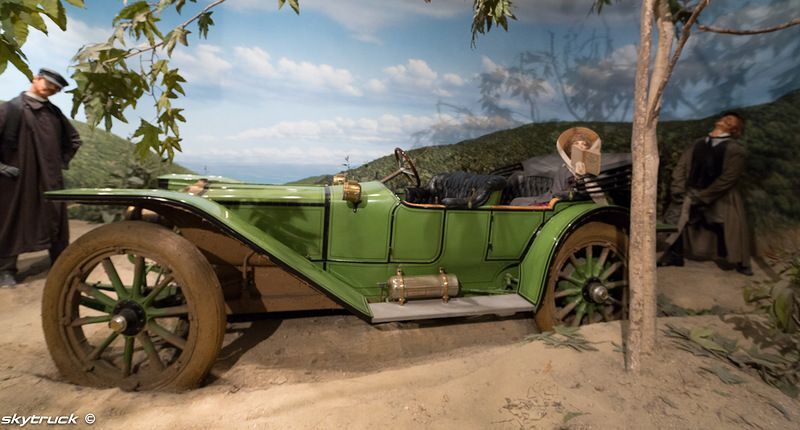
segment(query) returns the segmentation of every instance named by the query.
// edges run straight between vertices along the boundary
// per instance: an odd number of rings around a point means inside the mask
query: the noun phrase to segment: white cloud
[[[53,55],[69,58],[75,55],[82,46],[93,43],[105,42],[111,34],[111,30],[98,27],[94,27],[76,19],[69,19],[67,26],[67,31],[62,31],[57,26],[49,20],[46,21],[49,36],[46,36],[39,32],[32,30],[28,43],[24,48],[26,52],[38,51],[44,53],[46,52],[49,57]]]
[[[485,71],[490,72],[500,71],[504,70],[501,66],[496,63],[490,58],[486,56],[482,56],[481,62],[483,67]]]
[[[513,125],[507,121],[497,118],[456,116],[444,113],[433,113],[429,115],[385,114],[375,117],[336,117],[331,119],[313,120],[282,121],[268,126],[245,129],[228,136],[208,136],[192,140],[196,143],[204,145],[202,151],[194,151],[195,155],[183,154],[182,159],[200,163],[207,159],[209,163],[234,163],[244,165],[263,164],[266,159],[272,164],[323,165],[339,164],[349,154],[352,165],[356,166],[382,156],[389,155],[395,147],[409,148],[417,143],[412,136],[417,132],[435,130],[438,138],[453,137],[449,143],[465,138],[465,130],[481,129],[481,133],[468,134],[470,137]]]
[[[382,93],[386,91],[386,85],[381,81],[377,79],[371,79],[367,84],[367,88],[371,91],[377,93]]]
[[[362,95],[361,91],[356,88],[353,84],[354,80],[353,75],[347,69],[338,69],[326,64],[317,65],[307,62],[296,62],[285,58],[281,58],[278,63],[279,74],[300,83],[311,85],[313,87],[322,89],[324,88],[336,90],[354,96],[358,96]]]
[[[462,77],[456,74],[452,73],[448,73],[443,76],[444,83],[445,82],[450,85],[455,86],[463,86],[466,82]]]
[[[258,76],[271,78],[277,75],[273,66],[270,62],[270,55],[258,47],[234,47],[234,53],[238,61],[239,59],[241,65],[245,67],[247,71]]]
[[[410,59],[404,64],[400,64],[384,68],[383,70],[387,77],[370,85],[376,89],[385,89],[391,87],[393,90],[408,93],[417,93],[427,95],[433,94],[439,97],[445,98],[452,97],[454,93],[442,87],[446,85],[453,87],[462,87],[466,82],[463,78],[456,74],[452,73],[448,73],[441,77],[439,73],[432,69],[424,60],[416,59]]]
[[[410,59],[408,62],[408,67],[409,75],[413,78],[423,80],[434,80],[437,78],[438,74],[429,67],[425,61],[416,59]]]
[[[191,52],[179,49],[173,52],[173,58],[184,76],[190,82],[195,83],[225,85],[229,83],[229,74],[233,67],[231,63],[223,59],[221,55],[223,51],[220,47],[214,45],[204,44],[200,44]]]
[[[595,87],[602,88],[610,88],[614,86],[630,86],[635,74],[636,62],[638,53],[636,45],[630,44],[616,49],[612,52],[610,56],[595,64],[584,65],[578,68],[578,73],[582,80],[586,82],[592,82]]]
[[[245,130],[226,138],[233,141],[243,140],[263,142],[287,140],[310,141],[332,141],[341,140],[351,142],[396,142],[407,138],[411,133],[430,126],[440,120],[440,116],[434,115],[427,116],[397,115],[385,114],[376,118],[356,118],[338,117],[330,120],[312,121],[283,121],[268,127],[254,128]]]
[[[389,79],[402,85],[407,85],[422,88],[431,88],[438,75],[438,74],[429,67],[425,61],[417,59],[409,59],[407,63],[388,67],[383,70],[388,75]]]
[[[297,61],[283,57],[279,59],[275,65],[271,62],[271,56],[259,47],[235,47],[234,54],[244,73],[266,78],[278,80],[316,90],[331,90],[354,96],[362,96],[362,91],[355,86],[355,78],[349,70],[335,67],[325,64],[316,64],[305,61]]]

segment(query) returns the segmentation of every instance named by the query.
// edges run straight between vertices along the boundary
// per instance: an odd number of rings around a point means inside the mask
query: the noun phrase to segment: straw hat
[[[583,127],[573,127],[561,133],[557,140],[557,151],[570,171],[574,173],[569,154],[571,154],[571,149],[572,141],[575,136],[580,134],[586,137],[591,144],[592,149],[600,150],[601,140],[598,134],[589,128]]]

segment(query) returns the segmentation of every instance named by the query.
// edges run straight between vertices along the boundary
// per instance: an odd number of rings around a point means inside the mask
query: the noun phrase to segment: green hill
[[[133,144],[129,141],[111,133],[98,129],[92,129],[84,123],[76,121],[71,121],[82,137],[83,144],[70,165],[70,169],[65,172],[65,184],[67,188],[87,187],[91,188],[98,187],[150,188],[156,186],[156,180],[157,176],[168,173],[192,173],[191,171],[177,164],[168,164],[163,162],[154,154],[149,154],[145,160],[141,160],[135,153]]]
[[[151,153],[143,160],[135,153],[134,146],[130,141],[98,128],[92,129],[86,124],[78,121],[71,121],[81,135],[83,144],[70,164],[70,169],[64,172],[66,188],[95,188],[106,187],[129,188],[156,188],[158,176],[167,173],[194,173],[178,164],[169,164],[161,161],[159,157]],[[70,217],[92,221],[108,222],[120,216],[122,210],[117,207],[70,205]]]
[[[800,91],[794,91],[770,103],[736,109],[747,121],[743,142],[748,151],[748,163],[745,181],[748,202],[756,219],[760,225],[777,221],[800,221],[800,200],[794,196],[800,188],[800,176],[795,173],[800,160]],[[578,125],[587,126],[598,132],[603,138],[603,152],[630,152],[631,123],[567,122],[550,122],[524,125],[520,127],[496,132],[454,144],[419,148],[408,151],[409,156],[413,159],[424,183],[434,174],[458,170],[481,173],[487,173],[497,168],[515,163],[530,157],[554,153],[556,139],[563,130]],[[718,114],[703,119],[686,121],[660,121],[658,135],[661,161],[659,193],[661,206],[666,203],[671,172],[681,153],[694,139],[705,135],[711,130]],[[360,180],[372,180],[383,177],[397,167],[393,156],[387,156],[372,161],[352,170],[351,174]],[[314,177],[301,181],[307,183],[329,183],[331,177]]]

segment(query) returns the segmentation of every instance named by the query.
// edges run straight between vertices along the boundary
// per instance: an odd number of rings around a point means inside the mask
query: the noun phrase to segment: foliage
[[[744,298],[746,302],[756,304],[770,317],[773,327],[783,333],[793,334],[800,331],[800,250],[795,250],[779,258],[777,263],[786,267],[780,271],[778,279],[764,282],[755,281],[744,289]]]
[[[508,31],[508,19],[517,20],[512,11],[512,2],[509,0],[474,0],[474,4],[473,8],[474,12],[472,26],[472,46],[475,47],[478,34],[484,34],[492,29],[493,26],[499,26]]]
[[[797,348],[777,354],[761,350],[754,345],[746,350],[739,346],[736,340],[727,338],[706,327],[696,327],[688,329],[667,323],[664,333],[679,348],[698,356],[713,357],[749,373],[756,374],[765,382],[777,388],[789,396],[796,398],[800,392],[800,352]],[[702,369],[718,376],[724,383],[739,383],[743,381],[727,369],[726,367],[714,366]]]
[[[598,351],[579,331],[579,327],[554,326],[554,331],[550,331],[531,335],[525,337],[525,341],[543,341],[546,345],[558,348],[570,348],[578,352],[591,351]]]
[[[114,120],[127,122],[126,111],[134,109],[144,96],[153,99],[154,116],[148,119],[141,118],[137,129],[133,134],[138,155],[143,159],[152,151],[171,162],[176,152],[181,150],[180,123],[186,123],[182,108],[174,106],[174,101],[185,94],[182,84],[186,82],[178,69],[170,67],[170,58],[177,45],[189,46],[190,25],[195,25],[199,38],[206,38],[210,27],[214,25],[212,9],[227,0],[215,0],[202,7],[196,5],[197,0],[139,0],[125,4],[112,21],[113,31],[106,41],[85,46],[75,55],[72,76],[77,86],[68,92],[73,96],[72,117],[83,107],[89,126],[94,127],[102,123],[107,131],[111,130]],[[9,61],[29,78],[33,78],[22,49],[31,28],[47,33],[47,28],[42,16],[48,17],[64,31],[67,27],[67,17],[62,0],[0,0],[1,29],[0,38],[0,74],[4,71]],[[173,28],[165,28],[160,24],[162,15],[171,11],[181,14],[187,6],[196,8],[195,13],[187,21]],[[299,13],[299,0],[278,0],[278,9],[288,3],[295,13]],[[64,0],[80,8],[84,6],[84,0]]]
[[[16,68],[30,79],[34,77],[27,63],[27,58],[21,48],[26,42],[31,29],[47,34],[47,28],[44,17],[48,18],[62,30],[66,30],[67,24],[67,18],[65,9],[61,0],[0,0],[0,75],[6,70],[9,62]],[[84,0],[65,0],[70,4],[83,8]]]
[[[658,316],[666,317],[677,316],[688,316],[711,315],[724,315],[731,312],[717,305],[715,305],[708,309],[697,310],[684,308],[674,303],[666,295],[660,294],[657,297]]]

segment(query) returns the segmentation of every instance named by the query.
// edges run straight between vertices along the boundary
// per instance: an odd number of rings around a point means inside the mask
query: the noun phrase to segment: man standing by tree
[[[729,111],[721,116],[708,136],[698,140],[684,152],[673,172],[671,191],[674,200],[679,203],[687,199],[683,216],[688,222],[675,242],[659,261],[659,265],[683,265],[684,247],[690,257],[705,259],[723,259],[742,274],[751,275],[749,229],[747,222],[743,198],[737,186],[744,170],[746,157],[744,148],[737,142],[743,131],[745,121],[737,114]]]
[[[20,253],[49,249],[51,261],[55,260],[68,244],[69,237],[66,204],[46,201],[43,192],[63,188],[62,169],[66,169],[81,144],[80,136],[70,122],[57,107],[48,101],[49,97],[59,92],[68,83],[61,75],[49,69],[41,69],[33,79],[30,89],[0,107],[0,287],[14,287],[17,257]]]

